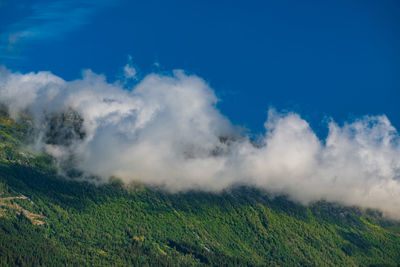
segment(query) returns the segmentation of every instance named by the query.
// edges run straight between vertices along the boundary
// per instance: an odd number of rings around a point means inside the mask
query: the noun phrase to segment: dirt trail
[[[8,209],[16,211],[20,214],[23,213],[33,224],[38,225],[43,225],[45,222],[43,220],[45,217],[42,215],[33,213],[27,210],[22,207],[17,203],[11,203],[13,199],[14,200],[18,199],[29,200],[29,198],[23,195],[19,196],[9,197],[0,197],[0,210],[0,217],[4,216],[5,211]],[[7,208],[7,209],[2,209],[1,210],[2,207]]]

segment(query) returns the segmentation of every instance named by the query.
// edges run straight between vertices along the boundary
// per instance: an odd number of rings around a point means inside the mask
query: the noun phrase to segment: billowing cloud
[[[16,118],[21,111],[30,112],[34,118],[35,136],[35,147],[54,156],[62,166],[73,166],[87,176],[95,175],[103,182],[107,182],[111,176],[116,176],[126,183],[138,182],[175,192],[187,190],[201,190],[217,192],[238,185],[254,186],[275,194],[285,194],[295,201],[306,204],[320,200],[325,200],[343,204],[377,209],[394,218],[400,219],[400,136],[386,116],[366,116],[340,126],[333,121],[329,123],[329,134],[325,140],[320,140],[305,120],[295,113],[280,113],[270,109],[265,126],[265,134],[258,140],[252,141],[216,109],[217,99],[212,89],[199,77],[186,74],[182,71],[175,71],[170,75],[149,74],[128,90],[123,82],[108,83],[104,77],[87,70],[81,79],[69,82],[48,72],[22,74],[11,72],[4,68],[0,73],[0,101],[7,106],[11,115]]]

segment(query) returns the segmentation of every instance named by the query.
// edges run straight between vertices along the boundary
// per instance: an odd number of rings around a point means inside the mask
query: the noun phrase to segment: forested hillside
[[[377,265],[396,266],[400,261],[400,243],[399,224],[384,218],[376,211],[364,211],[357,208],[342,207],[331,203],[321,202],[305,207],[287,200],[284,196],[272,197],[256,189],[244,187],[236,188],[217,194],[194,192],[171,194],[138,185],[125,186],[116,179],[112,183],[97,186],[92,183],[59,177],[54,162],[48,156],[35,154],[26,145],[26,135],[29,130],[29,123],[15,123],[3,113],[0,119],[0,261],[2,266],[37,266],[82,265],[107,266],[183,265],[254,266],[270,265],[275,266],[331,266],[335,265],[350,266],[370,266]]]

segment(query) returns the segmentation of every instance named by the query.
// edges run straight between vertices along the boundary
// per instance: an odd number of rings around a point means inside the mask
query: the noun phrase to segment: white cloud
[[[129,54],[128,58],[128,62],[124,67],[124,75],[126,79],[134,79],[138,78],[136,76],[137,72],[133,65],[132,60],[132,58]]]
[[[131,78],[136,78],[136,69],[132,66],[128,64],[127,63],[124,67],[124,73],[126,78],[133,79]]]
[[[0,100],[8,106],[12,115],[17,117],[19,111],[28,109],[34,115],[37,129],[37,144],[62,162],[74,155],[78,168],[88,174],[98,175],[105,183],[112,176],[117,176],[127,183],[134,181],[156,186],[173,192],[192,189],[218,192],[229,187],[242,184],[254,186],[275,194],[287,194],[291,199],[305,204],[322,199],[348,205],[379,209],[389,216],[400,220],[400,135],[385,116],[366,116],[340,126],[332,121],[329,125],[329,133],[326,140],[319,140],[306,121],[294,113],[281,114],[271,109],[265,127],[265,133],[258,146],[254,146],[246,135],[241,134],[216,108],[217,99],[212,89],[199,77],[176,71],[170,76],[150,74],[136,84],[131,91],[125,90],[122,83],[107,83],[105,77],[89,71],[85,72],[82,79],[68,82],[48,72],[21,74],[2,69],[0,73]],[[46,114],[65,111],[70,107],[84,117],[83,126],[86,134],[83,140],[76,139],[68,145],[44,144]]]
[[[92,16],[96,11],[113,3],[109,0],[89,1],[73,1],[58,0],[49,2],[38,1],[30,6],[25,7],[25,11],[31,11],[29,15],[20,19],[18,22],[8,25],[4,25],[3,33],[0,36],[0,56],[7,59],[16,46],[34,40],[43,40],[57,38],[61,37],[70,32],[75,30],[85,24],[89,23]]]

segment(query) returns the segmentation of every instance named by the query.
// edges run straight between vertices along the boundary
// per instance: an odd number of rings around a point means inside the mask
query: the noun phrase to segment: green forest
[[[139,185],[126,186],[116,179],[107,184],[101,185],[59,176],[55,163],[49,156],[32,152],[26,144],[29,130],[29,123],[15,122],[3,113],[0,117],[0,266],[60,266],[65,265],[86,266],[260,266],[397,266],[400,261],[400,223],[386,219],[377,211],[360,209],[356,207],[343,207],[334,203],[318,202],[306,207],[292,202],[284,196],[271,196],[257,189],[246,187],[238,187],[219,193],[189,192],[174,194]]]

